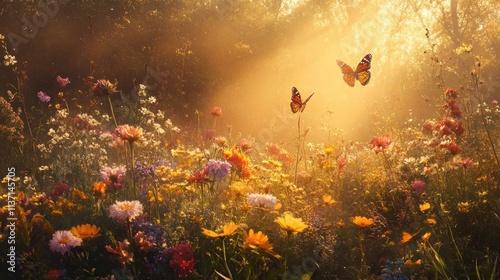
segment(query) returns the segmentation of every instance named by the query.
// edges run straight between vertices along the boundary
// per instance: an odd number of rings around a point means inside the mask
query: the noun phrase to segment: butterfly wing
[[[293,113],[297,113],[300,109],[301,111],[302,106],[295,102],[291,102],[290,104],[291,110]]]
[[[358,65],[355,72],[355,76],[364,87],[369,82],[371,77],[371,73],[369,70],[371,67],[372,54],[367,54],[361,61]]]
[[[296,87],[293,87],[292,90],[292,95],[291,99],[292,101],[290,104],[291,109],[293,113],[297,113],[298,111],[302,109],[303,111],[303,105],[300,93]]]
[[[349,86],[354,87],[355,79],[356,79],[354,70],[348,65],[342,61],[338,60],[337,59],[337,64],[340,68],[342,73],[344,74],[343,78],[344,80]]]

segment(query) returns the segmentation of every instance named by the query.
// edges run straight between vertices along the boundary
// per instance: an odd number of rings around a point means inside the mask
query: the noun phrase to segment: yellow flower
[[[374,222],[373,218],[368,218],[360,216],[355,216],[352,220],[354,224],[358,225],[360,227],[367,227],[371,226]]]
[[[216,238],[224,238],[224,237],[232,235],[238,228],[238,224],[237,226],[236,224],[232,222],[223,226],[223,232],[221,233],[217,233],[213,231],[203,228],[202,229],[202,234],[203,234],[209,237]]]
[[[432,233],[428,232],[426,233],[422,236],[422,240],[425,241],[426,241],[430,238],[431,234]]]
[[[88,199],[88,197],[84,192],[77,189],[73,189],[71,193],[71,197],[73,201],[82,201]]]
[[[464,213],[470,212],[469,211],[469,202],[459,202],[457,206],[458,207],[458,211]]]
[[[264,234],[260,231],[256,233],[251,228],[248,232],[244,232],[244,242],[242,246],[245,249],[260,249],[268,252],[272,252],[273,246],[270,242],[269,244],[268,236]]]
[[[275,204],[274,209],[274,210],[278,211],[282,208],[282,204],[278,202],[278,203]]]
[[[275,219],[275,222],[279,224],[281,228],[287,232],[289,234],[293,233],[295,234],[301,232],[303,232],[308,226],[303,222],[301,218],[294,218],[293,215],[289,214],[290,213],[285,213],[283,217],[279,217]]]
[[[324,194],[322,197],[322,199],[325,205],[331,205],[337,202],[331,197],[333,196]]]
[[[402,238],[399,242],[398,244],[401,245],[411,240],[416,234],[412,234],[414,235],[407,233],[409,232],[403,232],[402,234]]]
[[[427,224],[430,225],[436,225],[437,223],[437,221],[436,220],[432,218],[428,218],[426,221]]]
[[[331,147],[325,146],[324,149],[325,154],[330,155],[334,153],[334,148],[332,145]]]
[[[425,212],[424,213],[430,209],[430,203],[423,203],[425,204],[420,204],[419,207],[421,212]]]
[[[71,228],[71,233],[75,236],[84,239],[89,238],[93,238],[101,235],[99,233],[101,229],[95,225],[86,224],[82,224]]]

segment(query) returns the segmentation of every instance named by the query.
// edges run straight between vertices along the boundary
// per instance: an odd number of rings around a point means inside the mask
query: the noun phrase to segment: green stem
[[[282,280],[286,280],[287,262],[287,258],[289,247],[291,233],[289,232],[288,231],[287,236],[285,250],[283,266],[283,269]]]
[[[110,106],[111,113],[114,121],[115,127],[118,127],[116,119],[114,112],[114,111],[111,100],[110,95],[107,95],[109,104]]]
[[[131,172],[133,191],[133,195],[132,199],[137,199],[137,189],[135,179],[135,163],[134,165],[135,159],[134,150],[133,146],[133,142],[129,142],[131,157]]]
[[[222,239],[223,252],[223,256],[225,268],[228,274],[229,274],[229,278],[232,280],[233,278],[232,274],[228,265],[227,260],[226,253],[225,238]]]

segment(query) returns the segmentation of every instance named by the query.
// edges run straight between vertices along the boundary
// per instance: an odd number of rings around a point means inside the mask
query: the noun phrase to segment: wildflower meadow
[[[52,23],[64,20],[64,11],[81,4],[72,1],[60,2],[58,10],[30,41],[18,43],[19,54],[11,48],[7,34],[0,35],[2,58],[0,81],[0,134],[3,173],[0,191],[0,275],[14,279],[378,279],[386,280],[463,279],[500,279],[500,104],[499,88],[483,82],[498,74],[499,67],[491,68],[494,58],[477,55],[476,46],[462,42],[445,55],[438,50],[441,43],[422,29],[423,46],[418,50],[428,62],[419,70],[435,73],[425,85],[400,86],[398,99],[411,92],[428,105],[422,113],[415,108],[403,109],[376,79],[390,74],[377,69],[378,62],[388,58],[380,52],[364,49],[351,56],[357,60],[331,61],[330,81],[354,98],[367,98],[363,90],[377,86],[377,112],[357,119],[364,124],[363,133],[354,136],[324,120],[314,123],[309,116],[327,114],[318,107],[330,93],[323,87],[313,85],[320,78],[310,75],[308,85],[281,82],[276,78],[278,102],[254,99],[247,103],[237,90],[261,81],[241,82],[222,103],[208,102],[202,107],[188,101],[189,92],[208,93],[211,86],[192,77],[189,68],[204,69],[203,58],[193,51],[196,40],[188,40],[173,53],[177,61],[164,76],[152,74],[149,62],[129,74],[156,76],[154,83],[122,79],[112,71],[124,71],[117,66],[100,68],[98,55],[89,59],[90,72],[57,71],[48,79],[40,79],[22,54],[30,45],[45,36]],[[260,105],[267,102],[278,108],[273,125],[261,125]],[[230,46],[238,50],[231,63],[253,54],[241,40]],[[123,12],[113,28],[119,32],[138,19]],[[119,33],[101,34],[91,15],[87,21],[94,36],[114,36]],[[187,13],[169,19],[175,23],[201,7],[174,7]],[[239,132],[239,123],[254,121],[250,133]],[[81,65],[54,59],[54,69]],[[241,120],[229,114],[244,102]],[[341,108],[350,102],[359,108],[367,105],[346,100],[333,104]],[[461,66],[436,60],[463,60]],[[213,11],[231,8],[220,3]],[[127,45],[117,36],[118,49]],[[452,74],[459,82],[442,78]],[[159,17],[152,8],[148,17]],[[95,43],[96,49],[111,45]],[[136,56],[129,56],[130,63],[135,63]],[[136,52],[154,51],[144,47]],[[316,137],[320,131],[329,137]],[[117,7],[109,13],[121,12]]]

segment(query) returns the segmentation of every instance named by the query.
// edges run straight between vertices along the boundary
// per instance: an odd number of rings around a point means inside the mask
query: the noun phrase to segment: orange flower
[[[289,234],[293,233],[296,234],[300,232],[303,232],[308,226],[303,222],[301,218],[294,218],[293,215],[289,214],[290,213],[285,213],[283,217],[280,217],[276,218],[275,222],[279,224],[281,228],[287,232]]]
[[[403,232],[402,234],[402,238],[399,242],[398,244],[401,245],[411,240],[416,234],[413,234],[413,235],[406,232]]]
[[[118,240],[116,248],[112,248],[111,246],[107,245],[105,247],[106,250],[111,253],[118,255],[118,259],[121,265],[124,266],[128,263],[129,263],[133,261],[133,253],[132,253],[128,251],[130,243],[129,241],[125,239],[123,243],[119,241]]]
[[[237,149],[234,148],[230,150],[228,149],[223,151],[223,156],[231,165],[236,167],[238,171],[238,174],[243,178],[248,178],[251,176],[251,172],[249,166],[249,162],[248,158],[244,153]]]
[[[269,244],[268,236],[264,234],[260,231],[256,233],[251,228],[248,232],[244,232],[244,242],[242,246],[245,249],[261,249],[268,252],[272,252],[273,246],[270,242]]]
[[[422,263],[421,259],[416,260],[418,261],[413,262],[409,259],[407,260],[406,260],[404,264],[407,266],[410,266],[421,265]]]
[[[373,218],[368,218],[360,216],[355,216],[352,220],[352,222],[360,227],[367,227],[371,226],[374,222]]]
[[[428,218],[426,221],[427,224],[432,225],[436,225],[437,223],[437,221],[436,220],[432,218]]]
[[[101,229],[95,225],[86,224],[82,224],[71,228],[71,233],[75,236],[84,239],[89,238],[93,238],[101,235],[99,233]]]
[[[322,197],[322,199],[325,205],[331,205],[337,202],[331,197],[333,196],[324,194]]]
[[[96,182],[93,184],[94,190],[94,195],[97,197],[104,197],[105,195],[107,186],[106,185],[104,182],[98,181],[100,182]]]
[[[143,132],[142,128],[138,128],[124,124],[126,125],[121,125],[116,128],[115,132],[118,136],[120,138],[125,141],[126,140],[131,143],[143,139]]]
[[[419,205],[420,211],[425,213],[425,212],[429,210],[431,206],[430,207],[430,203],[423,203],[425,204],[421,204]]]
[[[223,226],[223,232],[221,233],[217,233],[213,231],[203,228],[202,229],[202,234],[203,234],[209,237],[216,238],[224,238],[224,237],[232,235],[238,228],[238,224],[237,226],[236,224],[232,222]]]

